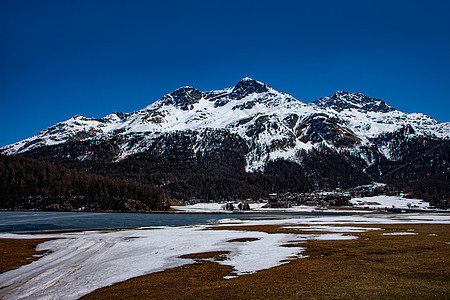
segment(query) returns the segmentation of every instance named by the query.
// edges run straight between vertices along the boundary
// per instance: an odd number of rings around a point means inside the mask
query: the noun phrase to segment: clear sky
[[[0,146],[24,139],[54,124],[79,114],[89,117],[102,117],[114,111],[130,112],[140,109],[181,86],[193,86],[201,90],[220,89],[234,85],[243,77],[252,77],[307,103],[340,90],[362,93],[385,101],[401,111],[426,113],[441,122],[450,122],[450,1],[399,1],[393,0],[323,1],[288,1],[212,0],[192,1],[79,0],[75,1],[47,0],[0,0]]]

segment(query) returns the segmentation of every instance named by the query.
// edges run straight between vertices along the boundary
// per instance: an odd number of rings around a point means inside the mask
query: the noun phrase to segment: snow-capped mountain
[[[299,151],[325,146],[340,151],[351,151],[357,155],[362,155],[370,165],[370,160],[362,149],[370,148],[389,160],[396,159],[392,152],[395,144],[383,137],[406,129],[408,138],[426,137],[432,139],[448,139],[450,135],[450,123],[440,123],[428,116],[418,113],[409,114],[400,112],[381,100],[371,98],[361,94],[338,91],[334,95],[306,104],[289,95],[277,91],[265,84],[249,78],[244,78],[234,87],[216,91],[202,92],[192,87],[183,87],[178,89],[143,109],[130,113],[113,113],[100,119],[76,116],[40,132],[34,136],[0,149],[3,153],[8,155],[26,152],[38,148],[79,141],[88,141],[93,144],[114,139],[117,149],[114,160],[119,160],[134,154],[149,150],[164,153],[164,143],[155,143],[170,134],[184,132],[196,137],[192,144],[193,153],[211,151],[219,145],[211,145],[211,136],[226,133],[243,139],[249,148],[245,155],[247,171],[263,170],[267,162],[277,159],[284,159],[300,163]],[[79,160],[90,159],[91,150],[75,158]]]
[[[133,113],[113,113],[100,119],[77,116],[53,126],[27,139],[0,149],[3,154],[13,155],[21,153],[28,157],[46,160],[60,165],[77,168],[85,171],[118,176],[148,183],[155,183],[176,193],[208,199],[233,196],[252,197],[272,191],[309,191],[319,188],[349,187],[370,182],[375,179],[382,181],[388,176],[410,180],[424,178],[449,171],[450,123],[440,123],[428,116],[418,113],[407,114],[397,110],[381,100],[371,98],[361,94],[339,91],[332,95],[307,104],[253,79],[244,78],[234,87],[215,91],[203,92],[191,87],[182,87],[144,108]]]

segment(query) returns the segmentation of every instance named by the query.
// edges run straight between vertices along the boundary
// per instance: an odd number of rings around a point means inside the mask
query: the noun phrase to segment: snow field
[[[178,258],[186,254],[214,251],[230,251],[227,259],[218,263],[233,266],[236,275],[251,273],[283,264],[285,260],[299,257],[302,247],[279,247],[297,237],[292,234],[269,234],[261,232],[255,232],[220,230],[204,230],[206,226],[193,226],[191,227],[169,227],[147,230],[130,230],[107,232],[85,232],[81,234],[66,234],[46,235],[41,237],[54,237],[63,239],[49,241],[39,245],[37,250],[51,250],[51,253],[32,263],[15,270],[0,274],[0,299],[39,299],[43,298],[54,299],[76,299],[98,288],[138,276],[193,263],[192,259]],[[254,238],[258,240],[246,242],[226,242],[238,238]],[[13,237],[11,233],[0,237]],[[26,238],[37,238],[29,234]]]
[[[349,233],[358,232],[365,232],[371,230],[382,230],[379,228],[364,228],[360,227],[342,226],[333,226],[319,225],[317,226],[312,227],[302,226],[297,226],[283,227],[285,228],[292,229],[296,229],[304,231],[316,231],[335,232]]]
[[[418,233],[412,232],[393,232],[389,233],[384,233],[381,235],[418,235]]]
[[[408,209],[408,203],[411,204],[411,208],[425,209],[429,207],[429,203],[423,200],[419,199],[412,199],[404,198],[400,196],[389,196],[382,195],[378,196],[359,198],[355,198],[351,199],[351,203],[356,207],[382,208],[393,208],[391,207],[399,208]]]
[[[409,209],[408,204],[410,204],[413,209],[426,209],[429,207],[429,203],[420,199],[414,199],[404,198],[400,196],[391,196],[381,195],[372,197],[354,198],[350,200],[354,208],[364,208],[377,209],[392,208],[392,206],[401,209]],[[197,203],[197,204],[182,206],[173,206],[174,209],[185,212],[211,212],[209,213],[218,212],[222,213],[225,212],[230,212],[224,210],[224,204],[214,203]],[[313,212],[317,210],[317,206],[308,206],[302,205],[289,208],[264,208],[262,207],[268,203],[255,203],[250,205],[251,211],[256,212]],[[337,212],[341,213],[346,212],[355,212],[351,210],[333,209],[332,207],[328,207],[327,212]],[[364,211],[368,213],[370,211]]]
[[[225,204],[221,203],[196,203],[196,204],[181,206],[172,206],[172,208],[178,211],[197,213],[232,213],[232,211],[225,211]],[[262,208],[268,203],[251,203],[249,205],[251,211],[256,212],[277,212],[275,211],[284,212],[288,211],[291,212],[312,212],[317,207],[307,206],[295,206],[291,208],[283,208],[279,209],[269,208]]]

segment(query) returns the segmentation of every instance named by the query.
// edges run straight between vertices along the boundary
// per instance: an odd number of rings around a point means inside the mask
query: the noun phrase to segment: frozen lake
[[[148,227],[205,224],[214,223],[221,219],[229,219],[241,217],[252,218],[285,217],[292,216],[292,214],[257,214],[211,213],[208,214],[200,213],[178,214],[174,213],[104,213],[82,212],[55,212],[33,211],[0,211],[0,232],[14,232],[33,231],[52,230],[75,229],[109,228],[128,227]]]

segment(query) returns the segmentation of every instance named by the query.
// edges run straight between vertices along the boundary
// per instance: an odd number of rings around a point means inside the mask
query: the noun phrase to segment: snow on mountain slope
[[[246,153],[247,171],[263,170],[266,163],[279,158],[301,163],[300,151],[326,146],[338,150],[351,150],[357,153],[361,147],[377,147],[380,154],[390,159],[392,146],[389,142],[375,144],[373,140],[402,130],[412,137],[426,137],[436,139],[448,139],[450,135],[450,123],[440,123],[428,116],[416,113],[409,114],[398,111],[381,100],[371,98],[361,94],[339,91],[333,95],[306,104],[289,95],[277,91],[263,83],[249,78],[244,78],[234,87],[215,91],[203,92],[191,87],[182,87],[144,108],[132,113],[113,113],[101,119],[76,116],[40,132],[32,137],[0,149],[2,153],[10,155],[25,152],[37,148],[70,142],[83,141],[99,142],[114,139],[119,142],[120,152],[116,159],[122,159],[131,155],[153,149],[159,145],[155,141],[173,133],[184,132],[196,137],[193,143],[194,153],[213,150],[208,140],[214,135],[221,135],[225,132],[241,138],[247,143],[249,151]]]

